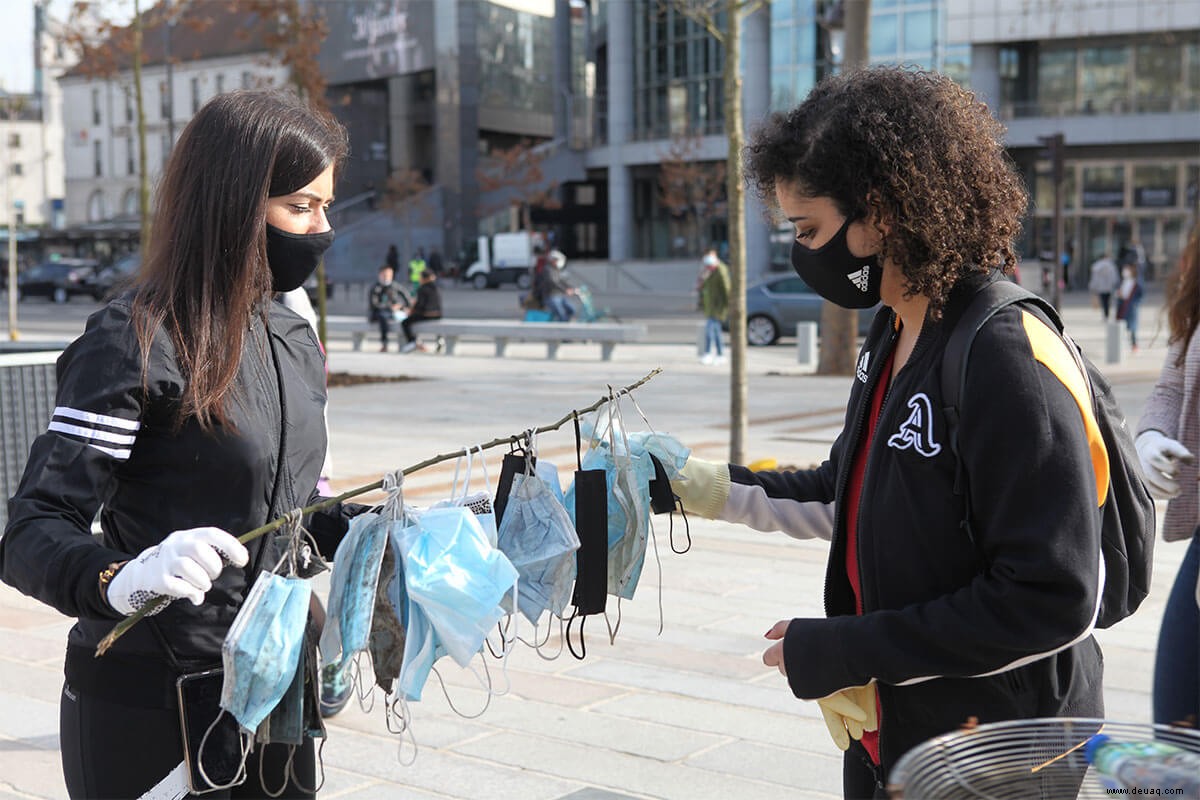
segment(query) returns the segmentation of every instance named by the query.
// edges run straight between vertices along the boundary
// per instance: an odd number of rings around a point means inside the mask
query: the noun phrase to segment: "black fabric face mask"
[[[848,218],[831,240],[820,248],[810,249],[797,242],[792,243],[791,262],[794,270],[817,294],[839,306],[852,309],[871,307],[880,302],[880,288],[882,269],[876,255],[861,257],[853,255],[847,246],[847,229],[853,220]]]
[[[266,231],[268,265],[272,274],[272,291],[277,292],[287,292],[299,288],[315,270],[323,254],[333,242],[335,232],[331,229],[323,233],[309,234],[297,234],[284,231],[267,223]]]

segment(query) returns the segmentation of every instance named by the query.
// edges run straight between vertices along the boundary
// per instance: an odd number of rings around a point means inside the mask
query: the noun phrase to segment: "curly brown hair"
[[[908,294],[928,296],[933,313],[939,316],[950,290],[964,275],[1001,268],[1009,273],[1018,262],[1014,245],[1028,201],[1024,184],[1001,143],[1002,129],[983,103],[942,74],[893,67],[871,67],[824,79],[797,108],[770,116],[753,135],[743,154],[748,185],[770,206],[776,205],[775,185],[789,184],[806,196],[831,198],[841,213],[850,218],[866,218],[870,205],[878,213],[877,226],[886,226],[880,257],[894,259],[907,279]]]
[[[1180,341],[1184,343],[1177,360],[1177,366],[1183,365],[1190,340],[1200,322],[1200,223],[1193,228],[1179,260],[1178,267],[1169,280],[1167,290],[1169,299],[1168,310],[1169,343]]]

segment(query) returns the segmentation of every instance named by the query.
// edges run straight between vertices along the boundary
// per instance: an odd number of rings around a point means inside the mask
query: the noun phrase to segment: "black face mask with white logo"
[[[299,288],[315,270],[322,256],[335,239],[333,229],[321,233],[311,234],[297,234],[284,231],[267,223],[266,230],[268,265],[272,275],[272,291],[277,292],[287,292]]]
[[[820,296],[841,307],[854,309],[871,307],[880,302],[880,287],[882,271],[876,255],[861,257],[853,255],[847,246],[847,229],[852,220],[848,218],[831,240],[819,248],[813,249],[805,247],[798,242],[793,243],[791,254],[791,264],[798,275]]]

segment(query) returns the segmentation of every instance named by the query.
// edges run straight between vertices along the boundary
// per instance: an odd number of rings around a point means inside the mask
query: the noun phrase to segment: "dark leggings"
[[[1180,566],[1163,614],[1157,648],[1154,673],[1153,696],[1154,723],[1162,724],[1185,724],[1195,728],[1200,714],[1200,614],[1195,595],[1200,564],[1200,530],[1193,534],[1184,558]]]
[[[439,319],[441,316],[426,316],[420,313],[411,314],[402,321],[401,326],[407,342],[415,342],[416,336],[412,329],[413,324],[423,321],[433,319]]]
[[[65,781],[70,797],[97,800],[108,798],[139,798],[163,779],[183,760],[179,715],[176,709],[150,709],[115,703],[74,690],[65,684],[60,701],[60,746]],[[248,778],[242,785],[228,790],[205,793],[201,797],[215,800],[269,797],[260,782],[260,766],[267,787],[273,794],[282,787],[289,748],[281,745],[256,746],[247,759]],[[296,750],[293,762],[294,771],[309,789],[314,788],[314,750],[312,740],[307,740],[305,745]],[[294,800],[315,799],[315,794],[297,786],[289,779],[286,789],[279,797]]]

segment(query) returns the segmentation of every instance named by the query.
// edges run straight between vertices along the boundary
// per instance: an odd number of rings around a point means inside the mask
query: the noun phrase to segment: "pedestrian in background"
[[[942,361],[956,322],[982,287],[1003,279],[1018,261],[1013,243],[1028,205],[1023,182],[1003,146],[1001,129],[984,104],[944,75],[880,66],[824,79],[797,109],[770,116],[744,151],[748,181],[795,227],[791,266],[822,297],[845,308],[868,308],[883,301],[862,347],[842,429],[823,465],[796,471],[761,471],[689,458],[673,488],[688,512],[801,536],[814,534],[806,509],[833,503],[835,514],[824,592],[826,617],[785,619],[769,626],[763,663],[783,673],[795,697],[817,701],[836,744],[843,749],[843,792],[847,798],[885,798],[889,771],[909,748],[967,723],[1063,716],[1103,717],[1102,658],[1092,631],[1102,584],[1100,492],[1108,483],[1107,460],[1093,461],[1093,447],[1103,448],[1082,377],[1064,341],[1043,319],[1021,304],[997,311],[975,336],[963,383],[957,453],[949,445],[941,388]],[[960,468],[967,494],[955,491]]]
[[[1117,291],[1118,299],[1117,319],[1125,322],[1128,330],[1131,344],[1131,352],[1136,354],[1139,350],[1137,337],[1140,307],[1144,292],[1138,273],[1138,266],[1134,263],[1127,263],[1122,268],[1122,279]]]
[[[0,543],[0,578],[77,620],[68,637],[60,722],[60,749],[67,789],[72,798],[182,797],[189,792],[181,718],[214,720],[218,712],[216,694],[181,708],[175,682],[186,673],[199,680],[222,665],[222,643],[260,571],[275,566],[287,552],[287,537],[265,536],[242,545],[234,536],[312,502],[326,451],[324,359],[310,324],[271,297],[301,287],[334,237],[325,213],[333,197],[334,172],[347,152],[347,133],[337,121],[286,92],[238,91],[216,95],[192,118],[172,150],[156,195],[153,237],[132,288],[91,316],[86,330],[58,358],[56,410],[47,430],[35,440]],[[298,749],[252,745],[244,784],[221,796],[260,797],[282,790],[291,798],[313,797],[316,775],[313,741],[306,735]],[[324,556],[331,559],[346,529],[349,506],[312,515],[304,524]],[[119,622],[157,596],[177,600],[126,633],[102,659],[95,656],[96,645]],[[240,742],[216,736],[204,746],[208,758],[240,760]],[[306,646],[304,658],[315,667],[316,648]],[[99,511],[101,534],[93,537],[91,526]]]
[[[1120,283],[1120,276],[1116,264],[1106,251],[1091,265],[1088,289],[1096,298],[1102,313],[1102,319],[1107,322],[1110,312],[1110,302],[1113,292],[1117,290]]]
[[[401,347],[401,353],[406,353],[416,350],[424,351],[428,348],[419,342],[413,329],[413,325],[422,321],[442,318],[442,308],[440,292],[436,284],[436,275],[430,270],[425,270],[420,277],[420,283],[415,299],[410,307],[408,316],[400,323],[407,342]]]
[[[368,308],[369,320],[374,322],[379,326],[381,344],[379,352],[387,352],[388,337],[394,323],[403,318],[402,313],[411,303],[401,287],[394,282],[394,272],[389,265],[385,264],[378,269],[377,282],[370,291]]]
[[[385,263],[393,270],[393,274],[399,273],[400,261],[397,245],[393,244],[388,247],[385,259]]]
[[[715,248],[709,248],[704,254],[702,261],[702,269],[698,280],[699,302],[701,310],[705,317],[705,351],[700,357],[701,363],[708,365],[724,362],[722,339],[723,324],[728,316],[730,280],[727,266],[719,258]]]
[[[1200,483],[1194,454],[1200,451],[1200,337],[1196,336],[1200,315],[1200,226],[1195,226],[1181,256],[1178,269],[1168,285],[1168,352],[1157,383],[1147,401],[1138,426],[1136,445],[1147,486],[1154,497],[1169,501],[1160,529],[1164,541],[1189,541],[1164,611],[1156,652],[1153,688],[1154,722],[1196,728],[1200,723],[1200,591]]]
[[[416,253],[408,263],[409,273],[409,279],[412,291],[416,293],[420,285],[422,273],[426,270],[427,266],[422,248],[418,247]]]

